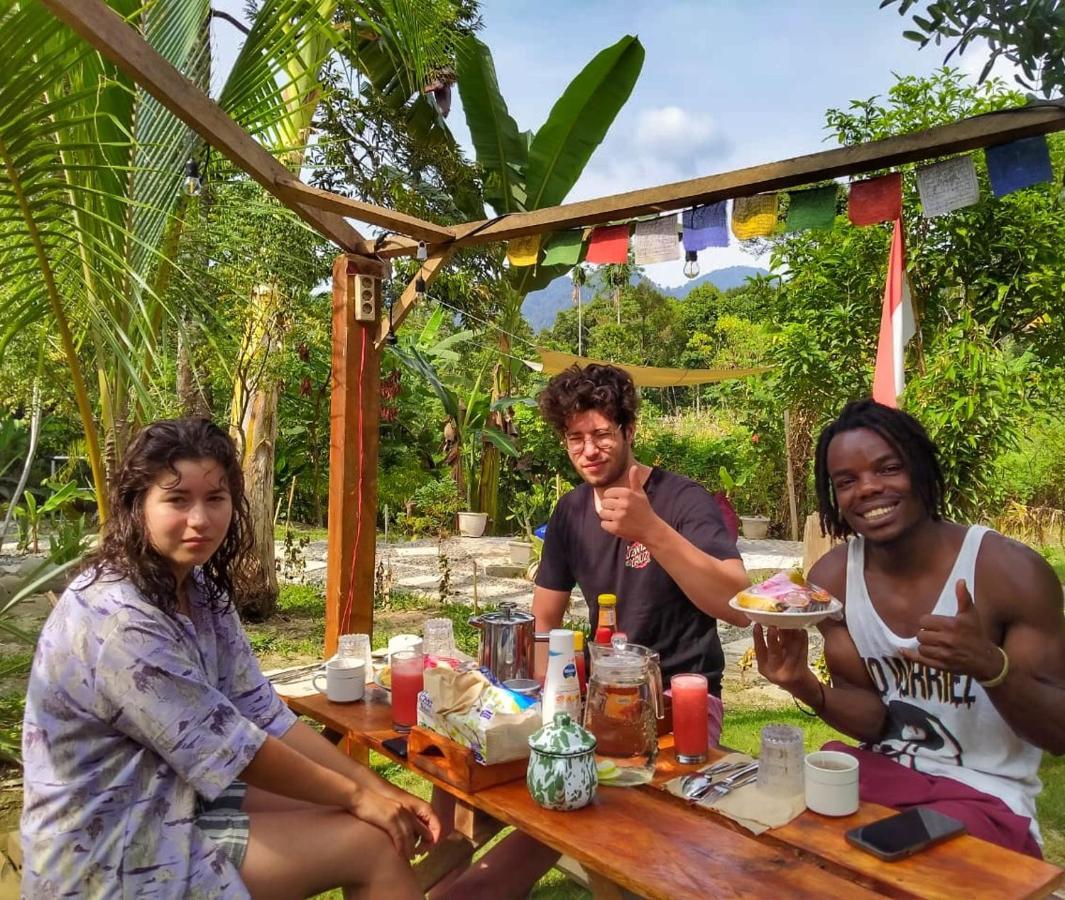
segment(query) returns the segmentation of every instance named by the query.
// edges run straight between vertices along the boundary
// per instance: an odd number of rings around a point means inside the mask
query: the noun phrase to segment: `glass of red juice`
[[[677,761],[686,764],[705,762],[708,752],[708,682],[705,676],[698,674],[679,674],[671,677],[671,687],[674,745]]]
[[[408,732],[417,723],[417,708],[418,694],[423,690],[424,680],[424,660],[422,652],[413,650],[395,651],[391,656],[391,689],[393,724],[394,730],[398,732]]]

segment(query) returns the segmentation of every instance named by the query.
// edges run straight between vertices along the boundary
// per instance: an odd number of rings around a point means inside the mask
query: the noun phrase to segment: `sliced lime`
[[[620,774],[620,769],[615,763],[609,760],[601,760],[597,762],[597,773],[599,781],[604,782],[616,779]]]

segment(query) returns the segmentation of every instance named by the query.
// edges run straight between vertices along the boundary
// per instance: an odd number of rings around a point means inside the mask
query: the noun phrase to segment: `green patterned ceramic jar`
[[[546,724],[528,739],[531,751],[527,774],[527,785],[534,800],[543,807],[556,810],[574,810],[589,804],[594,797],[598,782],[594,754],[596,739],[591,733],[578,725],[565,712],[557,712],[552,723]]]

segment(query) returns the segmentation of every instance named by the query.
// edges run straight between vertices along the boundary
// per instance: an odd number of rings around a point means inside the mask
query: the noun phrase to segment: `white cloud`
[[[678,161],[688,161],[698,155],[721,155],[729,149],[729,143],[711,116],[704,113],[692,113],[678,106],[671,105],[662,107],[642,109],[638,115],[634,138],[635,146],[643,152],[657,157]]]

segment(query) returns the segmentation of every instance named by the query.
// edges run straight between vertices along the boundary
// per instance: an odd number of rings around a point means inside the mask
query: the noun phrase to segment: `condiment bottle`
[[[587,686],[585,651],[585,636],[583,632],[579,631],[574,631],[574,651],[577,676],[582,697],[586,694]]]
[[[549,634],[549,657],[542,702],[542,714],[544,723],[554,722],[555,712],[566,712],[575,719],[580,719],[581,703],[580,688],[574,656],[574,633],[566,629],[552,629]]]
[[[612,594],[599,594],[598,599],[598,617],[597,626],[594,637],[594,643],[609,645],[614,634],[617,630],[617,616],[616,612],[617,598]]]

